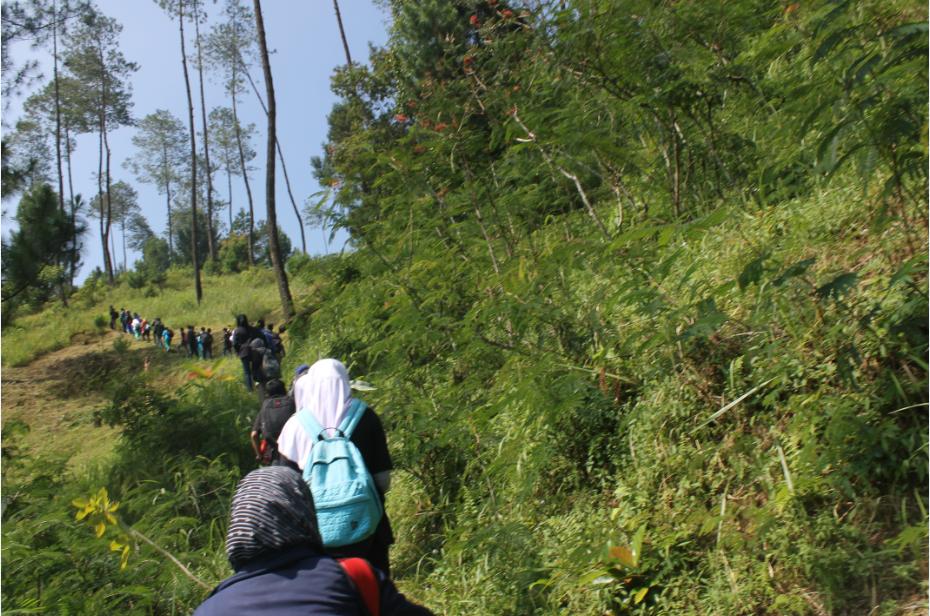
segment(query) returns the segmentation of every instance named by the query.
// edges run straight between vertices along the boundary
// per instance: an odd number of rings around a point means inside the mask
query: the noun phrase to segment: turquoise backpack
[[[354,398],[339,428],[323,428],[308,409],[302,409],[297,414],[302,427],[313,440],[313,447],[303,467],[303,477],[309,486],[314,500],[318,527],[324,547],[330,548],[354,544],[373,534],[383,514],[382,504],[373,479],[366,467],[361,454],[350,438],[367,407],[365,403]],[[327,432],[335,432],[335,436],[326,436]]]

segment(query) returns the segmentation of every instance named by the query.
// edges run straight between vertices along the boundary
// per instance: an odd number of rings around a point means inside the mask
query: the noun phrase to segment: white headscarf
[[[344,418],[351,399],[350,381],[347,369],[340,361],[333,359],[322,359],[313,364],[307,372],[294,383],[294,397],[297,409],[309,409],[323,428],[336,428]]]

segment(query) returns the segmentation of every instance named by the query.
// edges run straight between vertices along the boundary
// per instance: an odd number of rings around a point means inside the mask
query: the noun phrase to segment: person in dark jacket
[[[346,415],[352,396],[348,371],[342,363],[334,359],[322,359],[313,364],[306,373],[296,379],[294,386],[295,408],[309,410],[321,427],[328,428],[339,426]],[[383,508],[386,493],[390,488],[390,477],[393,464],[388,450],[385,432],[377,414],[369,406],[364,412],[350,438],[360,453],[377,487]],[[361,542],[332,549],[331,553],[340,557],[360,557],[368,560],[390,577],[389,546],[395,541],[386,510],[372,535]],[[278,449],[282,464],[286,464],[301,471],[308,458],[315,438],[304,429],[299,418],[295,413],[283,427],[278,438]]]
[[[274,378],[265,384],[267,397],[264,401],[254,421],[250,434],[250,440],[257,460],[265,464],[275,464],[278,460],[277,440],[282,428],[295,411],[293,398],[288,396],[283,382]]]
[[[362,596],[339,562],[323,554],[310,490],[299,474],[288,467],[270,466],[251,471],[239,484],[233,498],[226,541],[226,554],[235,574],[219,584],[195,612],[193,616],[228,616],[262,614],[285,616],[363,616],[367,613]],[[432,612],[407,600],[384,574],[374,569],[380,613],[385,616],[430,616]]]
[[[241,314],[236,317],[237,327],[233,330],[231,338],[233,348],[240,359],[242,365],[245,383],[248,389],[252,392],[254,384],[254,377],[252,369],[251,349],[249,345],[252,339],[259,335],[256,329],[248,324],[248,320],[245,314]]]

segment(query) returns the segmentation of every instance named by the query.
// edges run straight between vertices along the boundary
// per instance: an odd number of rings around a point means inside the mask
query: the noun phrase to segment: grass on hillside
[[[252,320],[263,317],[269,322],[281,322],[280,302],[274,274],[269,268],[255,268],[237,275],[203,276],[203,301],[198,305],[194,297],[190,269],[169,269],[164,287],[150,297],[145,297],[152,291],[130,288],[124,279],[112,288],[103,283],[88,282],[74,296],[69,307],[54,303],[37,313],[18,318],[3,330],[2,366],[23,366],[42,354],[59,349],[90,336],[101,334],[108,329],[108,310],[111,303],[116,309],[127,308],[149,319],[160,318],[177,333],[182,326],[210,327],[217,331],[234,324],[235,314],[244,313]],[[297,278],[291,277],[291,291],[297,303],[306,290]],[[103,329],[94,324],[98,316],[106,319]]]

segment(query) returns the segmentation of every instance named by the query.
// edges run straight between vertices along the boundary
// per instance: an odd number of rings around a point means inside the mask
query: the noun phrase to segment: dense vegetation
[[[526,7],[491,1],[391,1],[392,41],[365,66],[349,65],[335,75],[329,142],[313,169],[331,190],[320,196],[318,215],[350,232],[355,250],[343,256],[291,258],[287,268],[300,287],[285,369],[320,356],[336,356],[377,389],[365,394],[384,417],[399,477],[388,501],[398,540],[392,555],[402,588],[445,614],[898,614],[926,610],[927,532],[927,34],[925,6],[903,1],[792,3],[541,2]],[[221,545],[229,496],[237,478],[251,467],[244,431],[255,404],[236,383],[208,374],[169,396],[148,378],[114,382],[96,418],[123,428],[120,446],[92,472],[77,477],[62,460],[15,455],[4,466],[3,608],[98,613],[110,608],[163,614],[188,611],[203,590],[144,543],[133,539],[124,571],[104,540],[74,520],[72,501],[106,487],[122,520],[175,555],[208,583],[228,574]]]

